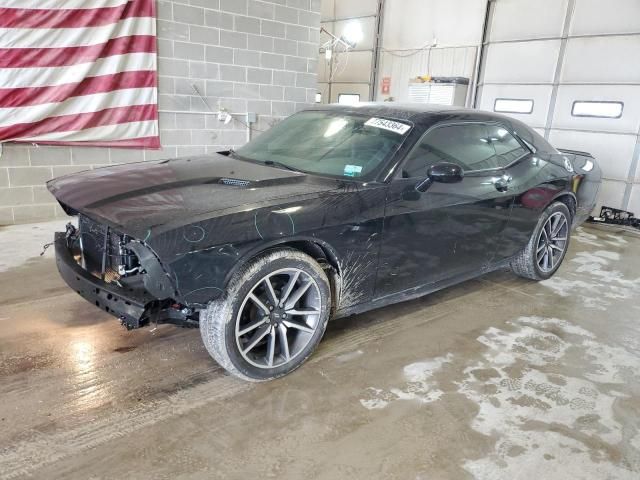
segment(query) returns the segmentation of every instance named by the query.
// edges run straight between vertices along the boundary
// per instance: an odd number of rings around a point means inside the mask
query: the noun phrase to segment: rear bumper
[[[152,296],[130,288],[120,287],[112,283],[108,284],[82,268],[76,261],[68,247],[65,233],[57,232],[55,236],[55,250],[57,267],[61,276],[66,283],[81,296],[99,308],[119,318],[125,324],[134,326],[138,325],[145,312],[148,304],[154,300]]]
[[[583,224],[589,217],[592,211],[595,207],[595,204],[588,207],[583,207],[577,209],[573,223],[574,228]]]

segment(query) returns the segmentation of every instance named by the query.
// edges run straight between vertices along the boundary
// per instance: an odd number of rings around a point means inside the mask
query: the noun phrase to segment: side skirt
[[[394,304],[415,299],[435,292],[464,282],[504,268],[508,268],[511,258],[501,261],[489,267],[459,275],[439,282],[422,285],[391,294],[376,298],[371,301],[341,309],[337,311],[331,319],[336,319],[362,313]]]

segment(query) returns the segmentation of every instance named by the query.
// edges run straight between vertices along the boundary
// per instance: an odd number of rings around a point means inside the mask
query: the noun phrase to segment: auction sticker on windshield
[[[384,129],[390,131],[403,135],[411,128],[411,126],[403,123],[385,119],[375,117],[368,120],[364,125]]]

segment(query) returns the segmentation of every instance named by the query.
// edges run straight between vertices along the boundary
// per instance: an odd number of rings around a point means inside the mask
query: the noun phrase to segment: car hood
[[[338,181],[236,159],[222,154],[212,154],[204,156],[112,166],[82,172],[57,178],[48,182],[47,187],[68,213],[72,211],[83,213],[97,220],[101,220],[125,233],[137,236],[150,229],[162,226],[167,229],[237,210],[244,211],[302,196],[315,195],[321,192],[337,188]]]

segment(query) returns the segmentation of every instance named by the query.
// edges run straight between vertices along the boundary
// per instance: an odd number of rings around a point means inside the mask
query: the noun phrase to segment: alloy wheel
[[[296,268],[285,268],[266,275],[255,284],[243,300],[237,315],[235,329],[236,342],[240,353],[245,360],[256,367],[268,369],[279,367],[292,361],[301,354],[310,342],[318,328],[322,305],[322,301],[319,288],[316,282],[308,273]]]
[[[536,246],[536,262],[541,271],[547,273],[553,271],[561,260],[566,250],[568,243],[569,224],[566,216],[561,212],[556,212],[551,215],[545,223],[540,233]]]

